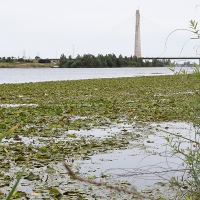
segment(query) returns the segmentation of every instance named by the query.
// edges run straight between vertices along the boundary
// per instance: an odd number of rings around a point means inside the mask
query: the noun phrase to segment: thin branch
[[[180,58],[182,53],[185,46],[191,39],[189,38],[183,45],[179,55],[179,59]]]
[[[200,49],[200,45],[196,45],[196,47],[195,45],[193,49],[196,51],[196,55],[199,55],[198,52],[199,47]]]
[[[198,6],[199,8],[200,5],[197,5],[195,8],[195,12]]]
[[[176,137],[184,139],[190,142],[195,143],[198,145],[200,145],[200,143],[199,142],[185,137],[181,135],[175,134],[162,129],[160,129],[161,131],[167,133]]]
[[[161,171],[159,172],[160,171],[155,172],[157,171],[153,172],[139,172],[133,173],[135,172],[130,172],[126,174],[115,174],[119,177],[124,177],[133,176],[146,175],[150,175],[155,174],[153,175],[158,174],[166,173],[177,172],[184,172],[188,170],[188,171],[192,169],[187,169],[187,168],[185,169],[174,169]],[[115,170],[119,169],[121,168],[118,168]],[[110,169],[113,170],[115,169]]]
[[[187,31],[192,33],[194,32],[188,29],[175,29],[177,30],[172,31],[168,36],[165,42],[165,47],[164,52],[159,56],[162,56],[166,51],[167,47],[167,43],[169,38],[174,32],[181,31]]]
[[[146,198],[146,197],[142,195],[134,188],[131,189],[133,190],[128,190],[114,186],[105,184],[105,183],[94,181],[86,179],[76,176],[74,172],[72,170],[67,164],[66,162],[63,162],[64,167],[66,168],[70,177],[79,181],[91,184],[98,186],[103,186],[109,189],[116,190],[118,192],[122,192],[134,195],[138,196],[137,197],[137,198],[142,200],[142,199]],[[153,198],[149,197],[148,198],[153,200]]]

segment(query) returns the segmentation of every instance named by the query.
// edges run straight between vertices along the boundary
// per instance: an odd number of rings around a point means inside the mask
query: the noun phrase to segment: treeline
[[[118,57],[114,54],[110,54],[104,55],[106,56],[99,54],[96,58],[94,55],[90,54],[85,54],[82,56],[78,55],[74,60],[70,55],[68,58],[63,54],[62,54],[59,61],[59,67],[62,68],[103,68],[122,67],[161,67],[168,64],[168,60],[161,61],[156,59],[154,59],[150,61],[149,60],[145,61],[140,58],[137,58],[136,56],[126,57],[128,56],[122,57],[124,56],[120,55]]]
[[[33,59],[18,58],[12,57],[0,57],[0,62],[8,62],[6,63],[19,62],[30,63],[34,62]],[[49,59],[41,59],[41,58],[37,56],[36,55],[35,60],[37,60],[38,63],[51,63],[51,60]]]
[[[33,62],[33,60],[21,58],[7,57],[0,57],[0,62],[5,62],[9,63],[16,62],[24,62],[29,63]]]

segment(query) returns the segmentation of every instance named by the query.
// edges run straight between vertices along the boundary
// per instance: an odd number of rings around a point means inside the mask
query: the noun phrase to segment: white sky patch
[[[0,57],[7,56],[21,57],[24,55],[28,58],[34,58],[37,54],[43,58],[59,58],[62,53],[68,56],[73,54],[73,44],[75,51],[74,55],[91,53],[92,54],[100,54],[113,53],[129,56],[134,54],[134,38],[135,16],[136,9],[140,9],[141,18],[142,54],[147,56],[151,54],[158,56],[162,53],[164,49],[163,44],[166,37],[171,31],[177,28],[188,28],[190,19],[198,21],[200,13],[200,7],[195,7],[199,4],[198,0],[189,1],[177,0],[160,1],[160,0],[94,0],[40,0],[17,0],[1,0],[0,25],[1,23],[0,42]],[[175,39],[170,38],[167,55],[178,56],[182,46],[190,34],[181,32],[176,34]],[[196,54],[190,49],[194,46],[188,44],[184,50],[184,55],[192,56]],[[198,45],[200,41],[194,40],[193,44]]]

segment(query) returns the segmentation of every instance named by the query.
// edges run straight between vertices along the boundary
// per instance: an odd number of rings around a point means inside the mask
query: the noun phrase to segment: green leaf
[[[170,140],[168,137],[165,137],[166,140],[169,144]]]
[[[21,124],[17,124],[8,131],[0,135],[0,144],[2,140],[2,139],[8,136],[13,133],[13,131],[17,128],[19,128],[17,127]]]
[[[47,165],[47,169],[44,171],[47,173],[55,173],[57,171],[55,169],[48,166]]]
[[[94,174],[94,176],[90,174],[88,174],[88,179],[96,179],[97,178]]]
[[[60,191],[55,188],[51,188],[49,194],[50,192],[50,195],[57,199],[63,196],[62,195],[60,192],[58,192]]]
[[[23,179],[26,179],[30,181],[36,180],[40,180],[40,179],[39,175],[36,175],[31,172],[28,176]]]

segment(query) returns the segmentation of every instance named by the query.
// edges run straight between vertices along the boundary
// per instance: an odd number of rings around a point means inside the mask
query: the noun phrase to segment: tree
[[[135,57],[137,56],[126,57],[128,56],[122,57],[124,56],[120,55],[118,57],[114,54],[106,54],[105,56],[99,53],[97,57],[91,54],[85,54],[82,56],[78,55],[74,60],[70,55],[68,59],[63,53],[60,58],[59,67],[71,68],[84,67],[92,68],[105,67],[111,68],[114,67],[128,67],[126,66],[133,67],[143,67],[158,66],[162,66],[164,65],[161,61],[153,59],[152,62],[148,61],[145,61],[145,62],[140,58]]]
[[[66,62],[67,64],[67,59],[65,55],[63,54],[62,54],[59,61],[59,67],[62,67],[60,68],[65,67]]]
[[[37,60],[41,58],[39,56],[35,56],[36,61]]]

